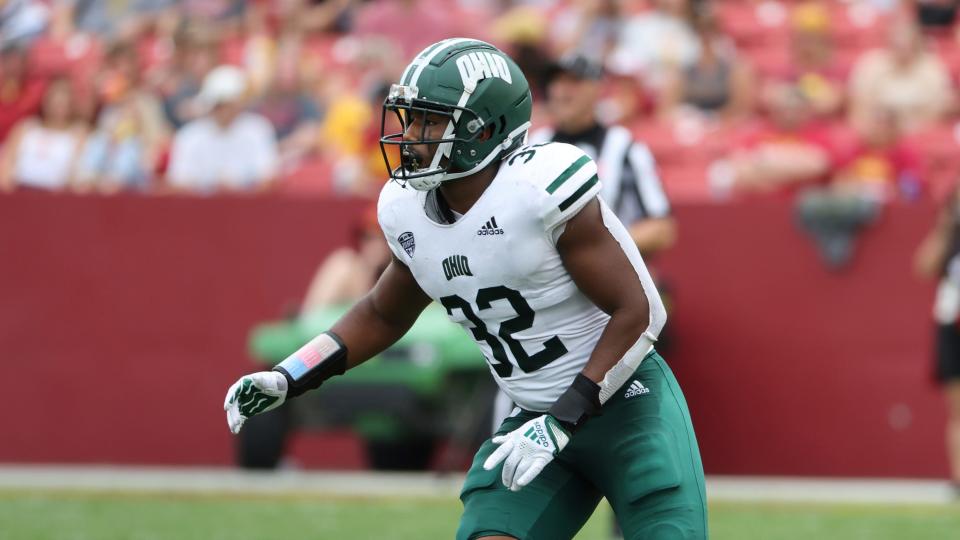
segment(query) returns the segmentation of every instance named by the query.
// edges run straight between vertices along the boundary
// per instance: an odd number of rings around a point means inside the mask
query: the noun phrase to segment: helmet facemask
[[[417,87],[393,85],[383,105],[381,123],[381,151],[391,179],[410,185],[418,190],[425,191],[437,187],[441,182],[465,176],[477,170],[463,171],[451,170],[452,156],[454,152],[462,151],[463,146],[478,139],[483,134],[484,121],[471,109],[419,99]],[[428,138],[427,118],[439,119],[439,123],[444,126],[443,134],[438,138]],[[400,132],[387,134],[387,124],[392,113],[400,125]],[[400,163],[392,164],[387,149],[390,145],[399,149]],[[419,132],[412,138],[406,132],[419,119]],[[422,152],[434,149],[428,163],[424,163]]]

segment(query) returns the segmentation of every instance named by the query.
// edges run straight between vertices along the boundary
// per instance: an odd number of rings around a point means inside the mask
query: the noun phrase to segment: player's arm
[[[340,337],[349,352],[346,359],[346,370],[354,367],[378,354],[401,338],[412,326],[431,300],[422,290],[407,266],[394,257],[373,289],[364,297],[332,327],[331,331]]]
[[[352,307],[329,331],[320,334],[268,372],[259,372],[242,377],[228,390],[224,405],[230,430],[236,434],[248,417],[278,407],[285,401],[317,387],[328,378],[338,375],[383,351],[406,333],[431,300],[419,286],[408,268],[398,260],[393,259],[372,290]]]
[[[639,274],[604,222],[600,204],[595,197],[570,218],[556,244],[564,266],[578,287],[589,299],[611,317],[583,370],[545,414],[530,420],[518,429],[493,439],[499,446],[483,464],[489,471],[503,461],[502,482],[510,489],[516,491],[530,483],[569,442],[577,429],[592,416],[600,414],[602,403],[620,387],[650,349],[664,318],[652,317],[650,305]]]
[[[611,317],[581,374],[599,386],[607,374],[641,338],[650,323],[650,306],[639,276],[623,250],[604,223],[599,202],[595,198],[567,222],[564,230],[557,243],[557,248],[566,269],[581,292],[599,308]]]

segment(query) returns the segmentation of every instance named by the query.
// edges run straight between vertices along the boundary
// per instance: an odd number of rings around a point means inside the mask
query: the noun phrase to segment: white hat
[[[197,99],[205,106],[211,108],[222,102],[238,101],[244,97],[247,90],[246,76],[242,70],[234,66],[228,65],[221,65],[210,71],[203,80],[202,87]]]

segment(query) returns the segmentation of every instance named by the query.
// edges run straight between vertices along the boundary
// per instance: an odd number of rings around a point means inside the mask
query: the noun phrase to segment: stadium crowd
[[[385,178],[379,144],[381,100],[410,57],[429,43],[457,34],[494,42],[517,59],[537,93],[534,125],[545,125],[544,85],[553,60],[575,51],[604,66],[603,92],[596,113],[603,122],[627,125],[653,152],[667,193],[674,201],[781,195],[811,184],[886,200],[944,195],[960,170],[960,108],[956,99],[960,62],[960,37],[955,0],[367,0],[132,0],[116,2],[81,0],[6,0],[0,8],[0,192],[23,189],[110,193],[126,190],[154,193],[279,192],[375,195]]]

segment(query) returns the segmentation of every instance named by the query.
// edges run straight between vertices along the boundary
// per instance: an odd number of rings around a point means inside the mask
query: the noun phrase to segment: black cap
[[[602,78],[603,74],[603,67],[597,62],[579,53],[571,53],[563,56],[551,64],[546,73],[546,79],[548,82],[560,75],[567,74],[582,80],[598,80]]]

